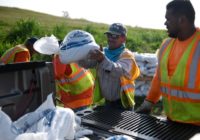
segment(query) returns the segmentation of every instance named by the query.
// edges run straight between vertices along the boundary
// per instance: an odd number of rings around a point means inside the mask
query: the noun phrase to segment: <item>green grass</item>
[[[50,35],[53,34],[60,39],[63,39],[68,32],[75,29],[81,29],[91,33],[94,37],[97,43],[105,46],[107,41],[104,33],[108,29],[109,25],[105,24],[97,23],[88,21],[84,19],[72,19],[63,17],[59,17],[46,14],[23,9],[15,8],[4,7],[0,6],[0,57],[4,51],[17,44],[21,44],[25,41],[27,37],[34,36],[42,37],[46,35]],[[148,53],[146,52],[152,53],[156,52],[163,39],[167,36],[164,30],[159,30],[151,29],[136,27],[127,26],[128,32],[127,42],[126,45],[130,50],[135,51],[142,53]],[[151,114],[154,115],[163,115],[161,101],[157,105],[155,105]],[[38,54],[31,59],[34,60],[40,60],[51,61],[51,56],[41,55]],[[144,97],[135,97],[136,104],[135,109],[144,101]]]
[[[108,29],[109,25],[105,24],[97,23],[88,21],[84,19],[72,19],[63,17],[59,17],[33,11],[16,8],[4,7],[0,6],[0,51],[1,49],[0,56],[4,50],[8,48],[20,43],[24,42],[26,37],[31,36],[35,36],[42,37],[46,35],[50,35],[53,34],[60,39],[63,39],[66,34],[70,31],[76,29],[81,29],[90,32],[94,37],[97,43],[105,46],[107,42],[104,33]],[[159,47],[162,41],[166,36],[165,30],[158,30],[127,26],[128,30],[127,44],[127,48],[131,49],[133,51],[154,53]],[[32,32],[28,32],[27,30],[21,28],[26,26],[32,24],[28,29]],[[18,23],[23,22],[23,26]],[[9,39],[12,34],[12,40]],[[8,46],[6,48],[2,46]],[[4,43],[8,43],[6,45]],[[10,46],[7,45],[10,44]]]

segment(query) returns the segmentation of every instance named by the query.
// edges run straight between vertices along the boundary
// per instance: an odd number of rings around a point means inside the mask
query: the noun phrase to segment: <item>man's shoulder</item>
[[[6,49],[6,53],[14,51],[21,50],[23,45],[19,44],[20,45],[17,45],[8,49],[7,51]]]
[[[171,42],[169,41],[173,40],[173,38],[168,37],[164,39],[163,42],[163,43],[167,42]]]
[[[127,48],[125,49],[124,50],[121,55],[121,58],[134,58],[134,56],[133,52],[132,52],[128,49]]]
[[[200,28],[197,28],[197,33],[196,31],[197,35],[198,41],[200,41]]]
[[[167,38],[165,38],[162,42],[160,47],[163,48],[163,47],[168,45],[170,42],[170,41],[175,40],[169,37]]]
[[[133,55],[133,52],[126,48],[126,50],[125,48],[122,54]]]
[[[20,45],[16,45],[13,49],[16,49],[24,51],[28,51],[28,49],[26,48],[27,47],[22,44],[18,44]]]
[[[26,48],[23,44],[19,44],[14,47],[15,49],[16,47],[19,48]]]

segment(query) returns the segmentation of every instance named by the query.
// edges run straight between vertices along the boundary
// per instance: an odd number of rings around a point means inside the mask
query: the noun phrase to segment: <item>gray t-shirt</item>
[[[120,82],[120,78],[122,75],[130,78],[131,76],[129,73],[131,69],[132,65],[132,60],[126,59],[119,60],[115,62],[110,61],[109,59],[105,57],[105,59],[98,65],[97,70],[99,81],[101,92],[101,93],[105,99],[111,101],[115,101],[119,99],[120,99],[120,93],[121,89]]]
[[[118,61],[114,62],[110,60],[105,56],[105,58],[102,62],[98,64],[97,61],[86,59],[79,61],[79,65],[85,68],[92,68],[96,67],[97,71],[97,74],[99,81],[101,93],[106,100],[111,101],[115,101],[119,99],[120,99],[120,93],[121,89],[120,82],[120,77],[123,76],[124,76],[131,79],[132,75],[130,75],[130,72],[135,62],[131,59],[119,59]]]

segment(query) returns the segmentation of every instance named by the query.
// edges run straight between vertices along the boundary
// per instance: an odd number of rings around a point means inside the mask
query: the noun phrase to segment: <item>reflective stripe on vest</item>
[[[0,60],[0,62],[3,62],[4,64],[13,63],[15,58],[16,53],[22,52],[25,51],[29,52],[27,48],[23,47],[22,47],[18,45],[18,46],[8,49],[1,57]]]
[[[170,93],[171,96],[174,96],[178,98],[182,98],[188,100],[200,100],[200,94],[198,94],[196,93],[183,91],[172,89],[171,88],[169,92],[169,88],[163,87],[161,87],[161,89],[162,93],[168,95]]]
[[[134,90],[135,92],[134,80],[139,76],[140,72],[138,67],[137,66],[136,71],[132,68],[130,73],[132,74],[130,75],[135,75],[129,79],[125,78],[127,77],[121,76],[120,79],[121,90],[120,95],[121,101],[124,108],[131,108],[135,105],[134,98]],[[133,56],[130,52],[129,50],[125,49],[125,52],[122,53],[121,58],[122,59],[127,59],[127,58],[132,60],[133,61],[136,65],[135,60]]]
[[[120,76],[121,90],[120,95],[122,104],[124,108],[131,108],[135,105],[134,98],[134,93],[135,89],[134,84],[132,80],[129,80],[122,76],[121,78]]]
[[[162,46],[159,51],[158,60],[158,68],[160,68],[160,63],[161,57],[164,51],[171,41],[171,43],[173,43],[171,38],[167,38],[163,44],[162,45]],[[158,73],[160,73],[160,69],[158,69]],[[158,74],[159,80],[160,78],[160,74]],[[174,40],[173,39],[173,41],[174,41]]]
[[[84,71],[80,71],[80,73],[79,73],[73,77],[72,76],[69,80],[69,78],[67,79],[65,78],[66,79],[63,78],[60,80],[61,84],[68,83],[73,83],[77,81],[77,79],[78,81],[80,77],[84,76],[86,71],[82,70]]]
[[[199,76],[200,75],[196,75],[198,70],[198,66],[200,59],[200,32],[198,31],[197,31],[193,39],[186,49],[182,56],[172,76],[170,78],[168,75],[168,71],[167,67],[169,55],[171,51],[174,41],[174,39],[171,39],[169,43],[164,43],[161,49],[160,56],[161,60],[159,66],[159,71],[161,82],[161,90],[163,97],[164,110],[165,110],[167,116],[172,120],[180,122],[189,123],[199,124],[200,122],[200,116],[199,112],[200,104],[200,87],[199,85],[195,85],[195,82]],[[196,82],[199,83],[200,81]]]
[[[194,88],[195,86],[195,80],[193,79],[196,79],[197,66],[198,62],[200,59],[200,42],[196,45],[198,45],[193,56],[193,61],[192,59],[191,65],[189,77],[188,87],[190,88]],[[199,88],[200,90],[200,86],[199,84]]]
[[[92,86],[92,88],[94,84],[94,80],[92,75],[89,71],[82,68],[77,65],[78,64],[73,63],[71,64],[70,65],[72,69],[72,73],[69,76],[67,75],[63,78],[60,80],[59,81],[59,85],[61,85],[62,90],[65,90],[66,92],[70,92],[71,94],[76,95],[81,93],[86,90]]]
[[[128,85],[124,85],[120,88],[122,88],[122,90],[134,91],[135,86],[132,84],[126,84]]]
[[[61,100],[64,104],[65,107],[69,107],[74,109],[80,107],[90,105],[92,102],[92,97],[94,82],[93,77],[90,72],[80,67],[76,64],[75,63],[71,63],[70,65],[72,69],[72,73],[69,76],[65,75],[65,79],[57,80],[60,91],[59,89],[58,91],[61,96]]]
[[[194,54],[191,63],[194,64],[190,66],[190,69],[186,69],[189,63],[188,62],[189,58],[191,57],[190,54],[192,53],[192,49],[196,48],[197,55],[200,53],[198,51],[197,53],[198,47],[194,45],[197,39],[198,35],[197,33],[196,35],[185,51],[179,62],[179,63],[176,68],[176,69],[171,77],[169,78],[167,69],[168,59],[170,52],[174,42],[174,40],[173,39],[165,50],[165,53],[163,53],[162,58],[159,66],[163,68],[159,68],[163,71],[160,71],[160,75],[162,75],[162,82],[167,83],[170,81],[170,83],[174,86],[187,86],[185,83],[186,76],[192,76],[190,75],[186,75],[188,70],[189,72],[190,70],[190,74],[194,73],[195,72],[197,67],[196,67],[198,63],[198,59],[195,59],[195,56]],[[187,85],[189,82],[186,83]],[[195,76],[191,77],[194,78],[194,77]],[[192,67],[193,66],[195,67]]]

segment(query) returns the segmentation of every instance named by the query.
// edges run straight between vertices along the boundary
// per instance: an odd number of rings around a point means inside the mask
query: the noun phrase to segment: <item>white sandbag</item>
[[[152,63],[154,64],[150,63],[147,63],[145,66],[148,68],[156,68],[158,64],[159,63]]]
[[[52,123],[48,132],[48,140],[55,140],[55,138],[59,140],[70,139],[68,140],[74,139],[75,133],[75,126],[76,128],[75,120],[75,116],[74,112],[70,109],[69,108],[57,107],[56,109],[55,116],[52,121]]]
[[[140,67],[144,67],[145,63],[141,61],[137,61],[137,65]]]
[[[16,135],[20,135],[17,138],[17,140],[23,140],[27,139],[36,140],[38,139],[55,140],[74,139],[76,130],[75,114],[74,113],[71,109],[67,108],[57,107],[53,104],[52,94],[50,94],[47,98],[47,99],[36,111],[26,114],[20,118],[12,124],[12,129],[9,130],[12,130]],[[12,139],[7,139],[10,140]]]
[[[15,140],[48,140],[48,133],[42,132],[38,132],[40,133],[24,133],[17,136]]]
[[[137,52],[133,52],[135,59],[137,62],[144,62],[143,55],[142,55]]]
[[[53,104],[52,94],[50,94],[49,96],[48,94],[46,101],[41,105],[33,112],[28,113],[24,115],[17,120],[12,123],[12,130],[16,135],[21,134],[27,132],[36,132],[38,131],[38,127],[35,125],[43,118],[47,118],[49,119],[44,121],[51,121],[51,118],[53,118],[55,107],[54,102]],[[44,127],[46,126],[45,124]]]
[[[105,139],[106,140],[136,140],[131,137],[126,135],[113,135],[115,136],[111,136]]]
[[[14,140],[17,135],[12,132],[11,130],[11,126],[12,122],[9,116],[1,110],[0,111],[0,139],[3,140]]]
[[[35,110],[38,111],[42,111],[46,109],[56,109],[55,105],[54,104],[53,97],[53,93],[50,93],[47,97],[47,99]]]
[[[21,136],[19,140],[23,139],[24,138],[29,138],[35,140],[42,138],[48,140],[59,140],[70,139],[74,139],[75,133],[75,126],[76,128],[74,113],[71,109],[67,108],[57,107],[56,109],[51,112],[50,112],[44,116],[37,122],[27,129],[25,133],[20,134]],[[33,133],[34,131],[35,135]]]
[[[147,69],[148,73],[153,73],[153,75],[156,71],[156,67],[152,68]]]
[[[196,134],[189,139],[190,140],[200,140],[200,133],[198,133]]]
[[[145,81],[136,80],[135,83],[135,89],[137,89],[141,86],[145,84]]]
[[[59,44],[57,38],[53,35],[49,36],[51,37],[43,37],[36,41],[33,46],[36,51],[42,54],[50,55],[59,53]]]
[[[136,83],[135,95],[138,96],[146,96],[149,90],[151,85],[151,81],[144,81],[136,80],[135,84]]]
[[[34,43],[34,49],[38,52],[42,54],[50,55],[54,54],[58,54],[60,59],[62,63],[67,64],[74,62],[77,62],[86,58],[90,50],[93,50],[101,48],[96,43],[93,36],[89,33],[85,31],[81,30],[73,30],[66,35],[60,47],[56,37],[52,35],[51,37],[43,37]]]
[[[99,49],[99,45],[97,45],[93,37],[90,33],[80,30],[74,30],[70,32],[69,32],[64,39],[62,45],[61,45],[59,54],[61,62],[67,64],[74,62],[77,62],[86,58],[90,50],[92,50]]]
[[[156,54],[144,53],[143,56],[143,60],[149,63],[153,64],[157,63],[157,55]]]
[[[99,48],[99,47],[93,44],[90,44],[82,46],[75,48],[73,48],[65,50],[61,50],[59,56],[60,59],[62,63],[67,64],[74,62],[78,62],[78,61],[86,59],[87,56],[90,50],[100,49]]]
[[[148,72],[147,73],[147,69],[144,65],[144,67],[140,67],[140,71],[142,75],[146,75]]]

